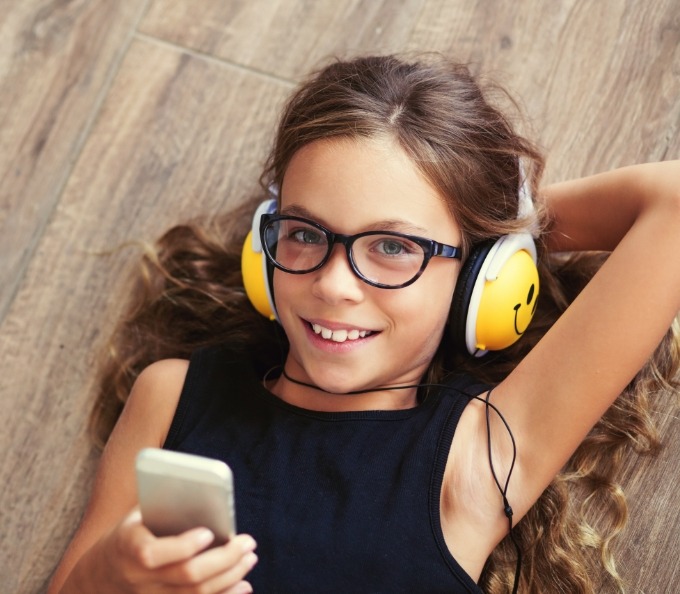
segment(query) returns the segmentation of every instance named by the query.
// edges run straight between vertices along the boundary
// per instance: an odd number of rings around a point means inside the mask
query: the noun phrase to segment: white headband
[[[528,226],[527,230],[534,238],[538,237],[539,232],[538,223],[536,216],[536,211],[531,193],[530,183],[521,160],[519,164],[520,186],[518,192],[518,219],[530,217],[531,221]]]

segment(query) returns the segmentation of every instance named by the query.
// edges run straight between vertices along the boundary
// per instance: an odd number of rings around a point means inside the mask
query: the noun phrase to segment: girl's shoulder
[[[154,441],[164,442],[180,398],[189,367],[189,361],[182,359],[164,359],[151,364],[142,371],[135,381],[123,414],[129,424],[134,425],[142,424],[144,433],[150,432],[154,434]]]
[[[189,368],[189,361],[184,359],[164,359],[155,362],[146,367],[138,376],[133,387],[130,397],[142,398],[159,405],[172,399],[172,395],[179,396]],[[161,402],[154,402],[157,398]]]

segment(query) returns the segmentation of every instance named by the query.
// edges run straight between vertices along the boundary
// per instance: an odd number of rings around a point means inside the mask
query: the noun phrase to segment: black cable
[[[515,536],[512,519],[513,511],[507,498],[507,492],[511,475],[515,465],[516,459],[516,444],[512,433],[505,419],[495,406],[490,404],[490,398],[494,388],[491,388],[487,393],[484,401],[486,405],[485,413],[486,417],[487,441],[487,448],[491,472],[494,480],[502,496],[504,508],[504,513],[508,519],[509,525],[509,536],[516,550],[517,556],[517,561],[512,594],[516,594],[518,589],[522,560],[522,555],[521,548]],[[489,411],[492,406],[505,426],[512,443],[512,457],[510,466],[505,484],[501,486],[494,469],[492,457],[491,435]]]
[[[503,500],[503,513],[508,518],[510,539],[514,546],[517,554],[517,560],[512,594],[517,594],[519,585],[522,561],[522,554],[520,545],[516,538],[512,521],[513,511],[507,498],[507,492],[511,476],[515,466],[517,450],[515,440],[509,425],[499,409],[489,401],[494,388],[492,387],[483,398],[463,391],[468,398],[479,400],[485,404],[485,410],[488,456],[491,473]],[[501,485],[497,477],[493,463],[491,445],[490,408],[496,413],[508,432],[512,445],[512,457],[505,484]],[[416,384],[364,389],[360,390],[345,392],[337,395],[357,395],[377,391],[428,388],[436,388],[451,389],[445,384],[426,383],[422,384]],[[336,394],[322,389],[315,385],[294,379],[287,374],[284,367],[281,372],[285,378],[293,383],[331,394]]]

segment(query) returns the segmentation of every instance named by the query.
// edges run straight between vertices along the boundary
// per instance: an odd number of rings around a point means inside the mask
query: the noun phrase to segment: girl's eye
[[[292,239],[302,244],[310,244],[314,245],[324,243],[324,236],[320,232],[310,228],[305,228],[303,229],[292,230],[289,235]]]
[[[384,237],[377,240],[374,244],[373,251],[381,255],[392,257],[401,256],[410,256],[417,252],[418,246],[407,240],[403,240],[391,237]]]
[[[378,250],[387,255],[398,255],[404,252],[404,246],[400,243],[396,241],[392,240],[384,240],[378,244]]]

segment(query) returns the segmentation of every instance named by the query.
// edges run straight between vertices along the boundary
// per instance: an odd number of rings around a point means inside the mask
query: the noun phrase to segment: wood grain
[[[155,0],[141,26],[142,32],[257,70],[288,78],[299,78],[332,55],[344,55],[356,53],[399,51],[407,45],[411,31],[426,0],[348,0],[341,2],[334,0],[252,0],[248,2],[223,2],[219,0],[208,0],[202,3],[202,9],[198,12],[190,0],[180,0],[170,3]]]
[[[680,425],[677,402],[659,402],[656,408],[657,420],[662,428],[662,436],[665,446],[658,458],[649,461],[631,458],[626,465],[625,477],[622,483],[629,502],[629,522],[626,530],[615,545],[622,574],[627,580],[633,593],[666,592],[670,594],[675,592],[680,581],[680,497],[677,486],[680,469]]]
[[[62,2],[33,0],[29,2],[3,3],[0,27],[0,249],[0,321],[5,314],[42,232],[54,208],[111,78],[126,47],[130,32],[141,15],[146,2],[127,0],[119,2]]]
[[[591,2],[522,0],[505,3],[486,0],[334,0],[168,1],[131,2],[19,0],[4,4],[0,32],[0,400],[5,418],[0,434],[0,564],[0,592],[41,593],[82,514],[97,458],[85,435],[85,424],[93,398],[95,358],[121,311],[127,289],[125,279],[137,256],[136,248],[114,249],[129,240],[151,240],[172,224],[200,213],[216,213],[243,198],[254,187],[281,102],[295,80],[333,54],[433,50],[452,55],[505,85],[520,97],[534,135],[549,153],[547,179],[576,176],[628,163],[680,157],[680,8],[676,0]],[[677,408],[669,401],[655,405],[668,443],[656,462],[630,458],[624,484],[631,501],[631,524],[617,545],[622,572],[632,593],[673,593],[680,578],[680,497],[674,485],[680,475],[680,442]]]

